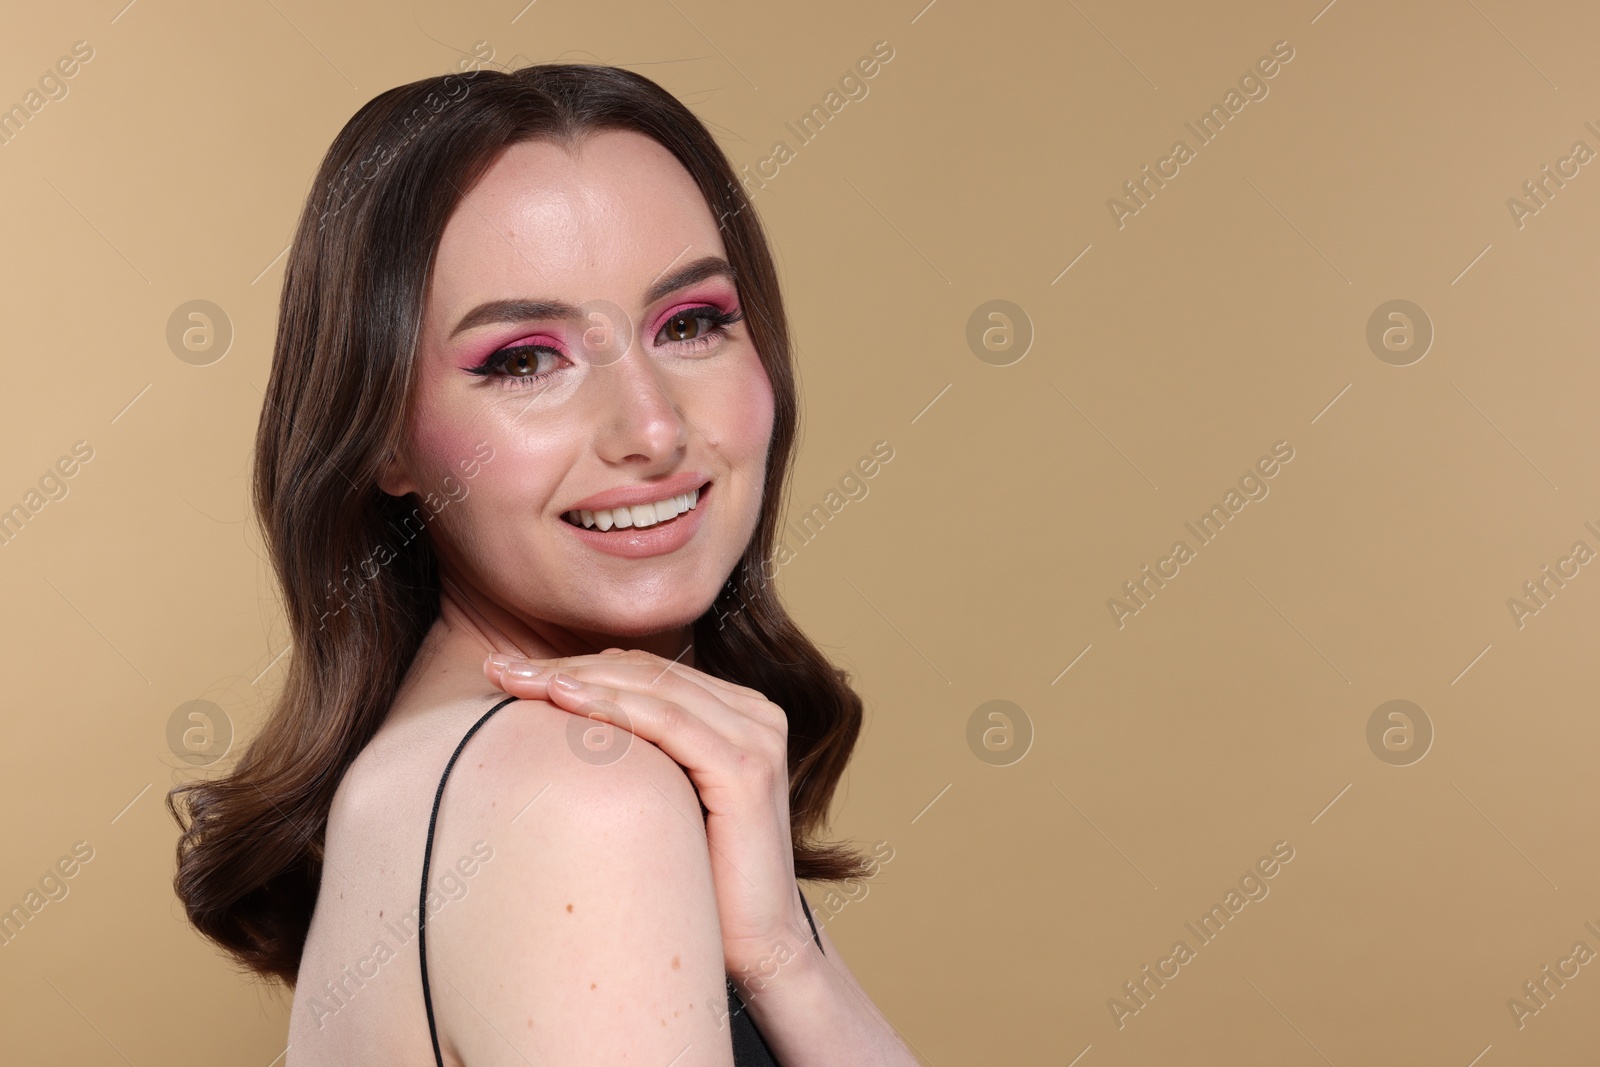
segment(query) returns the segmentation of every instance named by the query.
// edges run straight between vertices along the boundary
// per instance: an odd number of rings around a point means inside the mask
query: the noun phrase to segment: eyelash
[[[714,306],[705,305],[686,309],[663,320],[661,329],[679,318],[703,319],[710,323],[709,331],[698,337],[676,342],[668,342],[662,347],[677,346],[680,351],[697,352],[705,350],[718,337],[725,336],[730,326],[742,320],[742,311],[736,310],[728,312]],[[491,354],[477,367],[469,368],[469,372],[480,376],[500,378],[508,385],[525,386],[544,380],[558,372],[561,368],[530,375],[512,375],[505,372],[505,365],[509,359],[520,353],[554,352],[566,359],[566,354],[554,345],[517,345],[497,350]]]

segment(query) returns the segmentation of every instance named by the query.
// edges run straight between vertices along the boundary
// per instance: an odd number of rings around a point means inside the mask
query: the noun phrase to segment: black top
[[[440,801],[449,775],[466,744],[484,723],[500,709],[519,698],[507,697],[499,702],[476,721],[457,745],[441,777],[432,806],[428,828],[422,872],[418,927],[419,955],[423,993],[433,1050],[438,1067],[444,1067],[431,1000],[426,954],[427,886],[433,841]],[[747,1011],[730,976],[726,976],[729,1021],[731,1026],[734,1067],[780,1067]],[[818,947],[822,951],[820,939],[807,902],[801,892],[802,905]]]

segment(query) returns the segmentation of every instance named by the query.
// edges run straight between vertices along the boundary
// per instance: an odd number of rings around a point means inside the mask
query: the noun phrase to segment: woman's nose
[[[598,409],[595,425],[597,449],[608,462],[620,462],[636,454],[655,460],[670,459],[685,447],[692,428],[683,413],[676,392],[682,383],[675,383],[651,357],[641,339],[636,338],[624,354],[589,369],[590,390]]]

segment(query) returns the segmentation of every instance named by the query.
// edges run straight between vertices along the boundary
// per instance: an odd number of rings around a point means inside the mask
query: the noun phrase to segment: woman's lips
[[[709,483],[710,478],[700,471],[686,471],[651,483],[623,487],[599,493],[568,506],[565,511],[604,510],[650,503],[696,490]]]
[[[672,519],[661,521],[647,527],[623,527],[604,532],[574,524],[563,517],[560,524],[580,541],[594,549],[621,558],[646,558],[673,552],[687,544],[702,525],[712,491],[712,483],[708,482],[700,490],[695,506]]]
[[[702,490],[710,485],[706,482],[695,488],[666,497],[647,500],[631,506],[623,505],[601,509],[569,509],[560,516],[569,524],[586,529],[595,529],[604,532],[634,528],[642,530],[675,520],[688,511],[697,507]],[[665,513],[667,518],[657,517]]]

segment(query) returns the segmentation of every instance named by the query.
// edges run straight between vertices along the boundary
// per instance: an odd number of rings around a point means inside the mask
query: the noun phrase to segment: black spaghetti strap
[[[797,888],[807,919],[812,931],[814,940],[820,952],[825,953],[821,943],[819,934],[810,909],[803,892]]]
[[[434,798],[428,826],[422,873],[418,923],[419,955],[423,994],[433,1051],[438,1067],[444,1067],[432,1005],[426,958],[427,889],[432,847],[440,803],[447,779],[467,743],[487,720],[500,709],[519,698],[509,696],[484,713],[465,734],[454,750],[443,772]]]

